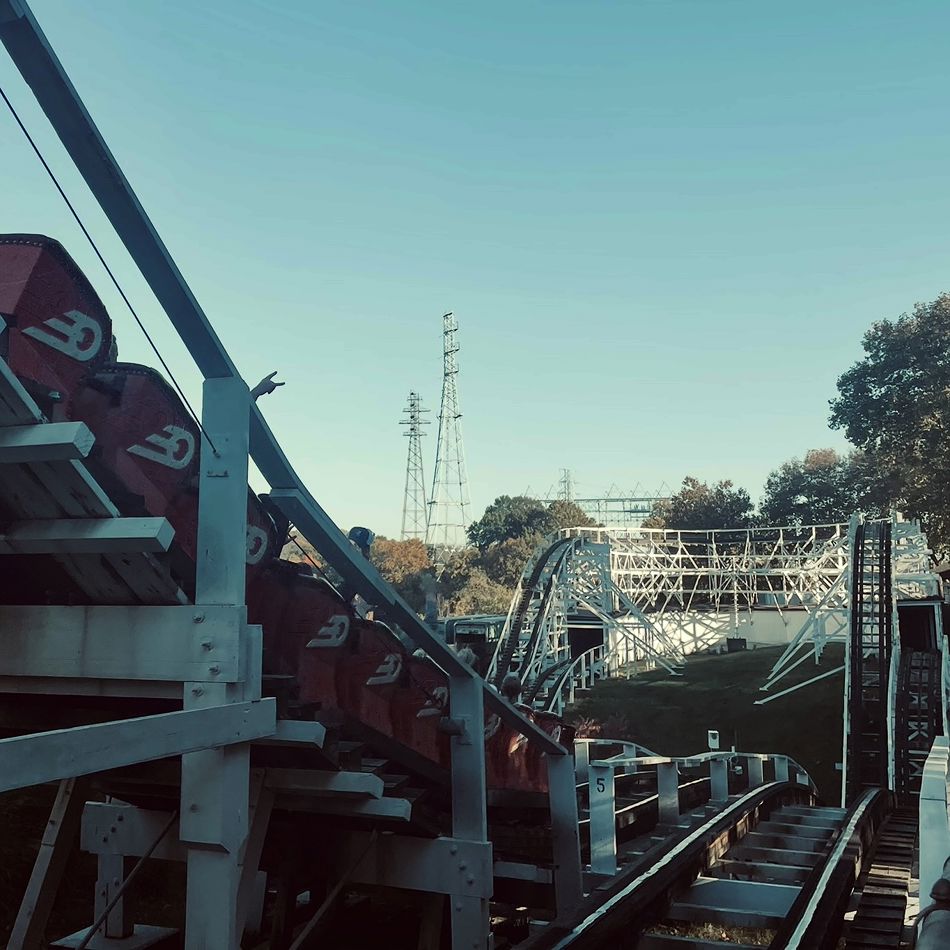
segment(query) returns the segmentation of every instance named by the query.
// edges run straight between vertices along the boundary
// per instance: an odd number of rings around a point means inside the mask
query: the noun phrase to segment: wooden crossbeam
[[[0,606],[0,676],[43,678],[85,678],[183,682],[239,682],[244,676],[240,642],[244,609],[220,605],[149,607],[107,606],[12,606]]]
[[[356,857],[372,844],[368,859],[352,877],[354,883],[399,887],[433,893],[467,893],[490,897],[492,884],[492,852],[490,844],[449,837],[427,838],[396,834],[384,834],[371,843],[371,833],[355,829],[344,831],[328,829],[321,861],[331,879],[353,864]],[[82,821],[81,846],[84,851],[99,854],[142,855],[168,820],[168,812],[146,810],[123,804],[91,802],[86,804]],[[154,858],[183,862],[186,851],[174,827],[154,852]],[[400,808],[384,807],[390,803],[409,804],[401,800],[386,799],[362,803],[364,816],[401,817]],[[531,866],[529,879],[526,866],[522,878],[550,883],[550,874]],[[356,803],[343,801],[340,814],[351,814]]]
[[[40,848],[7,945],[9,950],[39,950],[45,945],[44,936],[53,904],[69,858],[77,839],[89,780],[85,778],[62,780],[41,842]]]
[[[0,535],[0,554],[96,554],[161,553],[167,551],[174,537],[174,529],[165,518],[129,518],[57,519],[13,522]]]
[[[282,768],[268,768],[265,774],[265,785],[276,791],[293,794],[306,794],[318,796],[369,797],[376,799],[382,798],[385,784],[382,778],[370,773],[345,771],[339,772]]]
[[[25,463],[86,458],[96,439],[86,424],[82,422],[61,422],[42,425],[11,426],[0,428],[0,464]]]
[[[258,701],[220,705],[32,734],[0,740],[0,792],[25,787],[206,749],[214,749],[250,741],[273,733],[276,728],[276,700],[269,698]]]

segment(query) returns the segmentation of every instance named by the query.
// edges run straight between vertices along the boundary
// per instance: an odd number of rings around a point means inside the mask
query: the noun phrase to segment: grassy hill
[[[733,654],[689,657],[683,677],[674,677],[663,671],[645,673],[632,680],[605,680],[568,711],[568,718],[593,718],[625,733],[614,737],[634,739],[659,754],[684,755],[706,750],[708,729],[718,729],[724,749],[734,744],[739,751],[787,753],[809,771],[827,803],[837,805],[840,792],[840,773],[834,767],[842,758],[843,672],[760,707],[753,702],[768,695],[759,689],[783,648],[765,648]],[[802,682],[843,663],[843,646],[835,644],[826,648],[819,667],[809,660],[782,680],[777,690]]]

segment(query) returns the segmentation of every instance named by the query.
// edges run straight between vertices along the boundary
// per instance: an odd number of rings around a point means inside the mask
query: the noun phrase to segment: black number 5
[[[598,777],[596,780],[596,789],[598,793],[604,793],[606,788],[605,781],[603,777]]]

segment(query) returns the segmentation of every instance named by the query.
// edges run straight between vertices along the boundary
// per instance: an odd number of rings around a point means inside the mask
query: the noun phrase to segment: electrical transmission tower
[[[406,417],[399,423],[408,427],[404,434],[409,440],[404,497],[401,538],[418,538],[424,541],[426,537],[428,514],[422,455],[421,439],[424,434],[421,427],[430,423],[421,417],[429,409],[423,409],[421,397],[415,391],[410,391],[405,411]]]
[[[441,561],[445,549],[463,545],[466,541],[466,531],[469,521],[469,496],[461,429],[457,378],[459,345],[456,338],[458,323],[451,312],[443,315],[444,359],[444,373],[435,466],[430,500],[426,542],[437,550],[437,561]]]
[[[573,502],[574,498],[573,487],[572,474],[570,469],[564,468],[561,471],[561,476],[559,481],[558,496],[558,500],[569,502]]]

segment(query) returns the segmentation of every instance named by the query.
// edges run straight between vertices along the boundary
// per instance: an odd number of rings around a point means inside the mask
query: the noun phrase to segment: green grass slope
[[[662,755],[686,755],[707,750],[707,729],[719,729],[722,748],[736,747],[739,751],[787,753],[809,771],[827,804],[837,805],[840,794],[840,774],[834,765],[841,760],[843,672],[762,706],[754,706],[755,701],[768,695],[759,689],[783,648],[765,648],[726,655],[689,657],[683,677],[674,677],[663,671],[649,672],[630,680],[610,680],[599,682],[589,695],[568,710],[568,718],[591,718],[614,727],[622,729],[625,735],[612,737],[633,739]],[[804,681],[843,663],[843,646],[828,646],[818,666],[810,659],[786,677],[773,692]]]

